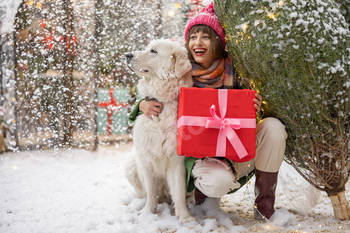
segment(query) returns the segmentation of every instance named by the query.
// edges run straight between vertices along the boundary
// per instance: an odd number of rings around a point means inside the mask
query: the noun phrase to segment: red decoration
[[[53,50],[54,48],[54,32],[50,32],[44,27],[46,27],[46,23],[42,18],[40,21],[40,24],[42,28],[44,31],[44,37],[43,41],[45,45],[49,50]],[[75,56],[76,54],[75,47],[77,43],[77,39],[75,35],[73,35],[71,41],[72,39],[72,55]],[[69,52],[70,44],[70,38],[67,34],[66,36],[66,51]],[[59,40],[60,43],[63,43],[64,37],[64,35],[62,35]]]
[[[98,107],[103,107],[107,108],[107,115],[108,119],[107,126],[107,135],[111,135],[112,133],[112,117],[113,111],[116,115],[119,111],[120,107],[126,107],[127,105],[128,104],[120,103],[118,102],[116,98],[114,98],[113,94],[114,90],[112,88],[110,89],[109,90],[110,98],[110,102],[104,102],[98,103]]]
[[[186,16],[187,18],[191,18],[195,16],[203,7],[202,2],[204,0],[191,0],[190,4],[191,6],[190,10],[189,11]]]
[[[45,34],[45,36],[43,40],[43,41],[45,45],[45,47],[46,45],[48,49],[51,50],[53,49],[53,38],[51,34],[47,36]]]
[[[75,35],[73,35],[72,38],[72,55],[74,56],[76,55],[75,48],[75,47],[77,40]],[[67,53],[68,53],[70,46],[69,36],[67,34],[66,37],[66,49]],[[64,38],[63,34],[60,38],[60,42],[62,43]]]
[[[198,158],[219,156],[220,157],[224,156],[237,162],[243,162],[251,160],[255,157],[255,145],[256,131],[255,127],[251,127],[252,122],[255,126],[256,121],[256,110],[254,106],[255,91],[247,90],[226,90],[227,102],[220,100],[221,104],[219,104],[219,94],[220,90],[209,88],[182,88],[179,97],[178,124],[177,153],[180,155],[190,156]],[[240,154],[239,147],[232,145],[238,142],[241,144],[247,153],[243,156],[237,154],[236,149]],[[230,132],[233,129],[235,136],[231,137],[230,133],[224,133],[224,137],[220,136],[225,131],[225,127],[229,127]],[[226,112],[221,117],[222,107],[227,107]],[[219,146],[226,144],[226,149]],[[217,127],[212,126],[213,120]],[[238,120],[239,124],[233,123]],[[249,126],[245,125],[248,120]],[[215,115],[220,120],[215,119]],[[214,111],[212,105],[215,105]]]

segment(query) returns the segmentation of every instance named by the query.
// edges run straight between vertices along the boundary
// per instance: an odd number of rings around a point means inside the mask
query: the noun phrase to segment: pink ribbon
[[[256,128],[256,118],[225,118],[227,110],[227,103],[228,93],[227,89],[219,89],[218,92],[218,99],[220,114],[221,118],[215,113],[216,106],[214,105],[211,106],[210,111],[211,117],[185,116],[181,116],[178,120],[177,127],[179,128],[184,125],[189,126],[202,126],[206,128],[214,128],[219,129],[216,151],[216,157],[226,157],[226,138],[227,138],[235,150],[239,158],[241,159],[247,155],[249,155],[235,131],[244,128]]]

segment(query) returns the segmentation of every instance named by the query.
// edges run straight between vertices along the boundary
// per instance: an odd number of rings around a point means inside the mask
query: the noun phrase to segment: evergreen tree
[[[350,0],[335,0],[339,5],[342,15],[343,14],[345,18],[349,25],[350,23]]]
[[[285,159],[309,182],[318,189],[327,192],[331,199],[336,217],[343,220],[350,219],[350,211],[349,204],[345,196],[345,185],[349,178],[350,159],[349,155],[350,135],[349,131],[350,121],[349,89],[350,85],[349,73],[350,63],[350,37],[349,26],[342,15],[338,5],[332,0],[264,0],[260,1],[248,0],[215,0],[215,10],[225,29],[228,49],[231,56],[240,75],[250,80],[252,85],[262,96],[266,103],[263,107],[263,116],[273,115],[277,117],[285,124],[288,135]]]

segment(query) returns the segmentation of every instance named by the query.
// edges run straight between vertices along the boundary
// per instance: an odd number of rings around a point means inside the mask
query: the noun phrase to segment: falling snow
[[[135,84],[139,79],[124,66],[124,53],[144,48],[152,39],[163,37],[183,42],[182,34],[189,12],[195,13],[198,8],[191,9],[190,0],[156,0],[67,1],[72,11],[72,31],[68,32],[69,20],[63,1],[44,1],[0,0],[0,27],[1,123],[6,126],[6,146],[11,150],[0,155],[0,232],[33,232],[37,233],[84,232],[142,233],[167,232],[199,233],[210,232],[346,232],[350,227],[349,222],[336,221],[329,198],[312,187],[290,166],[284,162],[280,171],[277,192],[276,208],[279,216],[274,222],[261,223],[253,219],[254,179],[235,194],[223,196],[220,207],[210,199],[201,206],[190,205],[190,212],[196,219],[198,223],[181,224],[174,215],[173,207],[165,203],[159,204],[156,215],[143,208],[146,200],[136,196],[124,176],[123,163],[132,148],[131,127],[126,123],[127,113],[138,98]],[[306,33],[311,25],[320,25],[319,15],[324,12],[339,14],[338,9],[326,9],[327,4],[319,0],[320,7],[316,9],[306,18],[296,12],[306,1],[291,0],[296,5],[288,9],[290,16]],[[282,41],[290,34],[291,25],[285,24],[276,35],[282,42],[274,45],[282,51],[288,44],[298,51],[299,47],[295,41]],[[249,23],[242,18],[241,30],[245,32],[250,23],[260,31],[272,30],[263,19]],[[319,63],[317,69],[326,69],[330,72],[344,72],[344,59],[333,64]],[[330,20],[322,23],[326,33],[330,30],[341,37],[346,31],[343,27],[334,28]],[[91,149],[95,142],[95,133],[100,141],[119,141],[113,145],[100,145],[96,153],[82,148]],[[73,145],[67,145],[68,131],[67,121],[73,124]],[[109,120],[107,107],[98,107],[97,103],[111,104],[113,99],[120,101],[110,108],[113,113]],[[275,1],[268,0],[272,10],[277,8]],[[289,222],[282,223],[282,218],[293,215]],[[67,75],[72,75],[72,87],[67,82]],[[321,38],[316,41],[321,45],[326,41]],[[258,10],[254,13],[261,14],[266,10]],[[275,58],[280,57],[282,53],[275,53]],[[335,37],[333,43],[337,44],[339,40]],[[348,80],[343,86],[350,87]],[[346,95],[340,91],[337,96]],[[314,57],[308,57],[309,61],[313,61]],[[129,141],[126,145],[120,141]],[[258,2],[250,0],[254,5]],[[346,97],[343,102],[349,102]],[[349,190],[345,195],[350,196]]]

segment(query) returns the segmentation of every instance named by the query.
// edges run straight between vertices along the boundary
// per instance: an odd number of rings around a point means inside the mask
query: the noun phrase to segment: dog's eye
[[[151,49],[150,52],[152,53],[156,53],[157,54],[158,53],[155,49]]]

